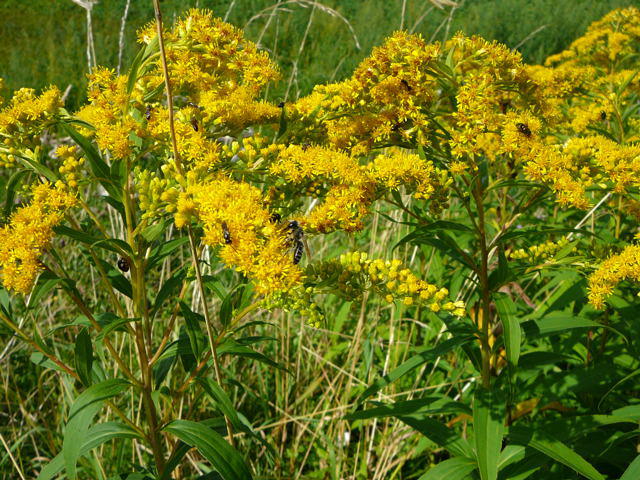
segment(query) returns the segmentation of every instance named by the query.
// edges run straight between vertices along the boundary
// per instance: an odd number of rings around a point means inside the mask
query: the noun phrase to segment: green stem
[[[198,252],[195,241],[195,237],[192,229],[189,225],[188,232],[193,262],[202,304],[210,350],[213,362],[217,384],[222,388],[221,377],[222,379],[219,363],[219,359],[216,346],[214,343],[214,334],[206,298],[206,294],[200,268]],[[231,446],[235,446],[233,434],[233,428],[230,420],[226,415],[224,416],[229,438],[229,442]]]
[[[477,223],[481,260],[479,272],[478,271],[481,298],[482,320],[481,346],[482,360],[482,368],[481,373],[483,386],[490,389],[491,383],[491,348],[489,342],[489,336],[491,329],[489,274],[489,252],[487,244],[485,221],[485,215],[483,203],[483,193],[481,189],[480,179],[478,178],[473,189],[473,194],[477,208]]]

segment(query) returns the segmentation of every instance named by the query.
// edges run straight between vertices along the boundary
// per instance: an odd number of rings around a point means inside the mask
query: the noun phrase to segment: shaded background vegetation
[[[541,62],[547,56],[561,50],[585,31],[587,25],[612,9],[639,3],[631,0],[462,0],[457,9],[436,9],[428,0],[326,0],[313,9],[308,2],[265,0],[163,0],[164,18],[169,21],[189,7],[207,7],[239,27],[246,27],[249,38],[260,41],[263,47],[270,50],[283,70],[283,79],[269,94],[273,97],[284,98],[295,62],[299,68],[291,83],[289,97],[307,93],[313,85],[347,77],[356,64],[387,36],[401,27],[423,34],[426,39],[442,39],[459,31],[497,40],[520,50],[528,62]],[[0,6],[0,76],[6,80],[5,97],[11,90],[25,86],[39,88],[54,84],[63,89],[72,84],[68,99],[71,107],[77,105],[83,98],[87,72],[86,41],[87,26],[85,10],[70,0],[1,0]],[[99,64],[115,68],[118,64],[119,34],[126,0],[101,0],[93,7],[93,25],[96,57]],[[137,51],[134,32],[153,17],[152,1],[132,0],[126,22],[123,64],[125,68]],[[344,19],[322,8],[324,6],[335,9]],[[269,22],[269,16],[279,3],[277,13]]]

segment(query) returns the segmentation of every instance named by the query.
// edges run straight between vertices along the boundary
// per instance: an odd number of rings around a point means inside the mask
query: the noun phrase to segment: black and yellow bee
[[[288,233],[288,237],[287,244],[293,248],[293,256],[292,260],[294,265],[298,264],[302,258],[305,250],[307,250],[307,254],[310,255],[304,237],[304,231],[296,220],[290,220],[285,228]]]

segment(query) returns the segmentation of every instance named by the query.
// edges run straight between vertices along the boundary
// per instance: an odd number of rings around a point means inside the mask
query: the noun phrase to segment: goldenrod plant
[[[567,49],[540,66],[525,65],[519,53],[501,44],[459,34],[441,44],[404,31],[395,32],[343,81],[316,86],[307,97],[277,103],[263,99],[264,88],[279,79],[279,67],[239,30],[205,10],[189,10],[171,26],[162,24],[159,1],[154,1],[157,19],[137,32],[141,50],[126,74],[97,66],[89,76],[88,103],[74,112],[65,110],[60,90],[18,90],[0,113],[0,155],[7,174],[4,223],[0,230],[0,321],[33,351],[32,362],[58,376],[68,403],[57,431],[49,432],[52,459],[39,465],[38,478],[214,479],[287,478],[509,479],[640,478],[636,447],[640,414],[633,377],[638,373],[637,283],[640,279],[638,235],[640,168],[640,10],[632,7],[610,12]],[[328,333],[344,315],[361,316],[353,335],[355,345],[369,331],[367,369],[350,378],[338,408],[344,429],[312,454],[297,443],[306,431],[271,438],[250,416],[280,403],[255,395],[242,369],[256,361],[277,373],[277,389],[302,373],[300,359],[281,362],[269,356],[270,332],[291,328],[282,315],[301,320],[299,328]],[[394,346],[395,322],[388,343],[375,341],[379,318],[409,319],[417,328],[412,345]],[[372,467],[382,456],[390,418],[411,446],[400,461]],[[37,324],[44,300],[58,306],[59,326],[46,332]],[[318,382],[300,398],[284,397],[285,410],[314,392]],[[335,458],[359,458],[346,470]],[[292,340],[287,336],[277,352],[287,352]],[[361,361],[349,352],[345,361]]]

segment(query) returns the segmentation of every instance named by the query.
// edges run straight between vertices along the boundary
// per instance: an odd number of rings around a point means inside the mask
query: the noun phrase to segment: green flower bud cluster
[[[549,241],[538,245],[534,245],[529,247],[516,250],[510,253],[509,257],[513,260],[525,260],[529,262],[539,262],[552,261],[555,256],[570,243],[569,239],[566,237],[562,237],[557,242]],[[572,251],[576,251],[575,246]]]
[[[285,292],[276,292],[264,298],[261,303],[261,307],[267,310],[281,309],[290,312],[295,312],[306,318],[308,323],[314,327],[318,327],[325,319],[324,314],[318,305],[313,300],[312,294],[314,293],[314,288],[299,286]]]
[[[139,204],[140,208],[143,212],[143,218],[152,218],[161,214],[166,202],[162,197],[168,188],[168,180],[159,176],[154,172],[137,168],[133,171],[136,178],[136,187],[138,194]]]
[[[448,290],[444,288],[439,288],[420,279],[408,269],[404,268],[400,260],[369,259],[366,252],[351,252],[341,255],[339,259],[320,263],[308,268],[307,273],[308,277],[316,277],[321,280],[317,286],[328,285],[333,285],[337,294],[350,300],[356,299],[361,296],[364,291],[372,290],[389,302],[402,301],[404,305],[424,304],[434,312],[443,311],[451,312],[455,316],[463,316],[465,312],[465,304],[460,301],[446,301],[449,294]]]

